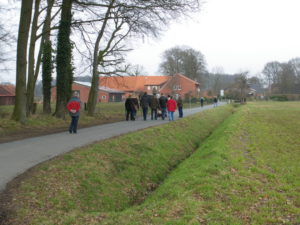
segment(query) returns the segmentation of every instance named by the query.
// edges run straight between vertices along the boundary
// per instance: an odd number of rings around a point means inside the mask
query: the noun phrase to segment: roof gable
[[[98,90],[104,91],[110,93],[122,93],[120,94],[125,93],[121,90],[118,90],[107,87],[101,86],[100,87],[99,85]],[[90,88],[91,87],[91,83],[89,82],[74,81],[73,83],[85,86]]]
[[[15,86],[13,85],[0,85],[0,96],[15,96]]]
[[[159,86],[164,84],[170,77],[168,76],[125,76],[121,77],[117,76],[114,76],[110,77],[100,77],[100,85],[102,86],[125,91],[143,91],[145,87],[150,85],[155,86]]]

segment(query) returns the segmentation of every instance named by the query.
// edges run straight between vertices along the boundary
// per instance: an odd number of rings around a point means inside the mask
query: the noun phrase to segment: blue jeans
[[[153,120],[153,116],[156,121],[157,119],[157,109],[151,109],[151,120]]]
[[[143,119],[146,120],[147,120],[148,107],[144,107],[142,108],[143,112]]]
[[[77,133],[77,126],[79,118],[79,116],[71,116],[71,123],[69,128],[69,132],[71,133],[74,132],[72,133]]]
[[[178,107],[179,114],[179,118],[182,118],[183,116],[183,107]]]
[[[172,120],[173,122],[174,118],[174,112],[169,111],[168,113],[169,115],[169,120],[171,121]]]

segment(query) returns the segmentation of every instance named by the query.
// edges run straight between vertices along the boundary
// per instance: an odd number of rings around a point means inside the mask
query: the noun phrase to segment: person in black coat
[[[163,93],[159,94],[161,95],[159,99],[159,106],[161,110],[161,114],[162,120],[164,120],[167,114],[166,110],[167,108],[167,102],[168,100],[166,96],[165,97]]]
[[[135,120],[135,116],[136,112],[134,101],[131,95],[129,95],[125,102],[126,118],[127,122],[129,119],[129,114],[130,116],[130,120]]]
[[[147,92],[144,92],[144,93],[141,98],[140,101],[140,105],[143,111],[143,118],[145,122],[147,119],[148,110],[150,103],[150,99],[148,95],[147,96]]]

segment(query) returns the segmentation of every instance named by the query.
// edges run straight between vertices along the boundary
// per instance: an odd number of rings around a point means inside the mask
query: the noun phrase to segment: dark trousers
[[[166,119],[164,118],[167,117],[167,112],[166,107],[162,107],[161,110],[162,115],[160,116],[162,116],[162,120]]]
[[[182,118],[183,116],[183,107],[178,107],[179,114],[179,118]]]
[[[69,132],[71,133],[74,132],[72,133],[77,133],[77,128],[79,117],[80,116],[71,116],[71,123],[69,128]]]
[[[157,119],[157,109],[151,109],[151,120],[153,120],[153,116],[156,121]]]
[[[203,107],[203,101],[201,101],[201,107]]]
[[[147,120],[148,107],[144,107],[142,108],[143,112],[143,119],[146,120]]]
[[[136,111],[132,110],[126,110],[126,120],[129,120],[129,114],[130,116],[130,120],[135,120]]]

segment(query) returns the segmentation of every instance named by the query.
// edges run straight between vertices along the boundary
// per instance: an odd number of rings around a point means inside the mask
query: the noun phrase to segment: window
[[[173,90],[181,90],[181,85],[174,85],[173,88]]]
[[[103,94],[102,99],[106,99],[106,96],[104,95]]]

